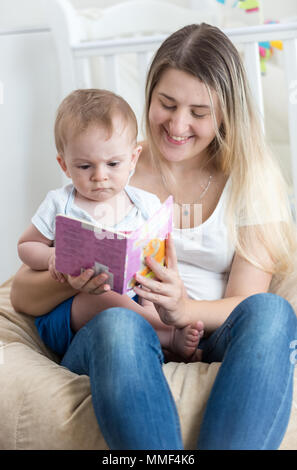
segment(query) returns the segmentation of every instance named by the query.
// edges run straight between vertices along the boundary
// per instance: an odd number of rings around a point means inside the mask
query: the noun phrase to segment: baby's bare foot
[[[171,350],[183,358],[188,360],[192,362],[200,360],[201,356],[200,351],[197,351],[198,344],[204,333],[204,326],[203,322],[199,321],[180,329],[175,329],[173,337],[171,346]]]

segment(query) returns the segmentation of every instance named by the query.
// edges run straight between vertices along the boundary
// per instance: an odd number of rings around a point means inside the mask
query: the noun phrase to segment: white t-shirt
[[[62,214],[88,221],[95,225],[99,224],[90,214],[75,204],[75,195],[76,191],[72,183],[61,188],[49,191],[34,215],[31,220],[35,226],[44,236],[50,240],[55,240],[55,218],[57,214]],[[146,191],[127,185],[125,191],[134,205],[126,216],[117,224],[111,228],[121,231],[131,231],[140,227],[142,223],[154,214],[158,210],[161,205],[159,198],[155,195]]]
[[[233,258],[235,252],[234,247],[229,241],[225,217],[228,190],[230,185],[230,180],[228,180],[225,186],[218,203],[212,215],[202,224],[190,229],[173,229],[173,237],[175,244],[178,261],[178,266],[180,275],[185,285],[189,297],[198,300],[216,300],[222,298],[224,295]]]

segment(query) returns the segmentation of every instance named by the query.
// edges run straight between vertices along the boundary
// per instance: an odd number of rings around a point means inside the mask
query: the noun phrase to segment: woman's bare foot
[[[203,322],[199,321],[180,329],[175,329],[174,332],[171,343],[171,351],[175,353],[184,359],[186,359],[191,362],[201,360],[201,354],[199,350],[197,351],[198,344],[204,333],[204,326]]]

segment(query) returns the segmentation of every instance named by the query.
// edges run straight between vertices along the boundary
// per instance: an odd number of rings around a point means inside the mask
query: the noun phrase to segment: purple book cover
[[[95,270],[95,274],[106,272],[109,276],[108,281],[112,289],[120,294],[124,294],[133,289],[134,285],[133,277],[136,272],[140,272],[143,276],[154,276],[144,263],[144,258],[149,255],[155,258],[163,266],[165,262],[165,239],[172,230],[173,216],[173,199],[170,195],[156,213],[139,228],[128,234],[106,230],[90,223],[67,216],[61,215],[56,215],[56,238],[55,242],[56,252],[56,269],[61,272],[76,276],[86,269],[91,268]]]

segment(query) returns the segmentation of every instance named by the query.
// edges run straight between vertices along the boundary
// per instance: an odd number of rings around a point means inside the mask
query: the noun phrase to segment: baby
[[[22,261],[35,270],[48,270],[56,281],[65,282],[71,278],[55,270],[55,216],[59,213],[72,216],[121,231],[135,230],[161,206],[160,201],[155,195],[128,185],[129,179],[133,172],[142,148],[137,143],[137,120],[132,110],[124,99],[106,90],[87,89],[74,91],[63,100],[58,110],[55,125],[55,138],[58,155],[57,160],[64,173],[72,180],[71,184],[49,192],[33,217],[32,222],[18,242],[18,253]],[[155,329],[161,343],[162,347],[185,359],[192,359],[196,352],[199,341],[203,334],[203,324],[199,322],[181,329],[168,326],[162,323],[152,303],[142,300],[140,305],[135,294],[121,295],[111,290],[106,283],[104,294],[97,295],[81,292],[61,304],[47,314],[36,318],[35,322],[41,337],[47,346],[62,356],[65,353],[75,333],[97,314],[110,307],[123,307],[128,308],[142,315]],[[121,214],[116,208],[121,206]]]

